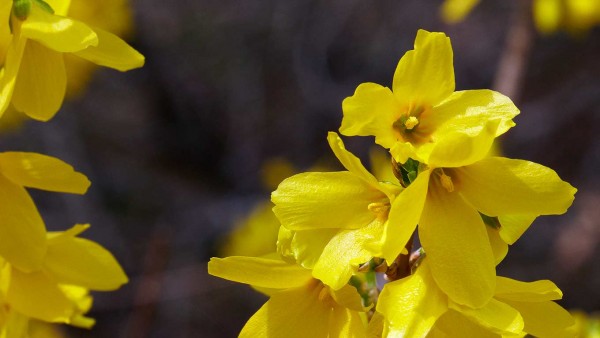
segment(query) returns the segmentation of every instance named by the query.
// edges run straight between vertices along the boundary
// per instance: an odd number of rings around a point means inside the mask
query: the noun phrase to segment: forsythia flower
[[[520,112],[507,97],[490,90],[471,90],[454,92],[455,87],[452,49],[449,38],[444,33],[432,33],[419,29],[415,42],[415,49],[406,53],[399,62],[394,75],[393,90],[374,83],[364,83],[358,86],[354,95],[345,99],[342,105],[344,115],[340,129],[341,134],[349,136],[375,136],[375,142],[388,149],[397,162],[404,163],[409,157],[427,164],[432,156],[439,162],[452,163],[456,154],[446,152],[445,143],[456,143],[456,149],[468,150],[479,145],[473,142],[473,137],[486,128],[491,130],[491,139],[502,134],[515,124],[510,120]]]
[[[3,266],[3,277],[8,279],[4,300],[12,310],[29,317],[46,321],[79,324],[83,326],[91,326],[94,321],[85,320],[80,316],[87,311],[91,305],[91,299],[87,294],[87,290],[109,291],[118,289],[122,285],[126,283],[128,279],[118,263],[108,251],[96,243],[89,240],[76,237],[82,232],[87,229],[90,225],[77,225],[65,232],[49,232],[47,238],[47,247],[42,266],[38,269],[31,271],[24,271],[13,265],[11,261],[7,259]]]
[[[46,3],[36,0],[20,0],[18,6],[13,5],[13,11],[9,18],[10,25],[1,27],[5,30],[0,36],[6,35],[6,30],[12,31],[12,37],[6,53],[6,57],[0,80],[0,113],[4,113],[11,101],[16,109],[37,120],[47,121],[57,112],[61,105],[66,91],[66,76],[63,53],[70,53],[100,65],[123,71],[143,66],[144,57],[115,35],[98,28],[93,28],[83,23],[63,16],[67,13],[70,1],[64,0],[50,0]]]
[[[273,210],[282,225],[279,236],[278,249],[284,257],[291,257],[304,267],[313,269],[313,276],[336,290],[344,286],[360,264],[368,261],[374,256],[369,247],[379,242],[391,204],[401,188],[390,183],[380,182],[364,168],[359,159],[346,150],[340,138],[334,133],[329,133],[328,138],[329,145],[338,159],[348,171],[338,172],[322,172],[302,173],[291,177],[283,181],[272,195],[272,200],[275,205]]]
[[[28,272],[39,269],[43,262],[47,249],[46,233],[45,226],[34,203],[24,187],[34,188],[51,191],[81,194],[85,193],[90,184],[89,180],[82,174],[74,171],[71,166],[55,158],[35,153],[13,152],[0,153],[0,218],[3,222],[0,226],[0,256],[4,258],[23,271]]]
[[[552,282],[545,280],[528,283],[497,276],[494,296],[483,307],[473,308],[455,303],[437,286],[426,257],[414,274],[403,279],[386,284],[378,300],[377,309],[385,318],[383,333],[384,337],[481,337],[522,336],[528,333],[539,337],[560,336],[567,336],[567,330],[573,324],[573,320],[567,311],[552,301],[562,298],[562,293]]]
[[[234,281],[248,284],[268,291],[270,298],[249,320],[240,333],[240,338],[273,337],[299,338],[314,337],[344,338],[349,337],[366,337],[366,327],[363,321],[366,309],[362,306],[361,299],[355,288],[347,285],[336,292],[312,277],[311,271],[293,263],[288,263],[276,258],[235,256],[224,258],[212,258],[208,265],[208,272],[215,276]]]

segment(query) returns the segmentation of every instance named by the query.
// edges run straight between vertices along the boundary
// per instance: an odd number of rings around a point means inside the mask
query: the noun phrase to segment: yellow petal
[[[453,131],[446,133],[440,133],[434,143],[430,143],[417,149],[417,157],[423,159],[423,161],[433,167],[443,167],[448,168],[465,166],[478,161],[486,157],[494,141],[496,132],[501,119],[487,120],[485,127],[478,129],[475,134],[466,133],[463,131]]]
[[[344,286],[357,269],[359,264],[367,262],[372,258],[372,253],[366,249],[368,244],[380,238],[383,226],[382,221],[376,219],[370,224],[362,228],[354,230],[344,230],[335,235],[325,247],[318,261],[313,268],[313,276],[332,288],[332,289],[337,290]]]
[[[24,51],[27,44],[25,39],[13,39],[12,43],[8,47],[4,64],[4,68],[0,69],[0,117],[4,114],[10,103],[12,98],[16,82]]]
[[[322,228],[335,228],[354,229],[362,227],[368,224],[376,218],[377,214],[369,210],[369,205],[373,203],[385,203],[388,199],[384,194],[350,172],[330,172],[328,173],[304,173],[293,176],[283,181],[279,186],[277,190],[272,193],[272,200],[275,205],[273,211],[283,226],[291,230],[302,230]]]
[[[272,337],[300,338],[313,337],[327,337],[329,330],[329,323],[332,307],[324,302],[319,301],[320,288],[317,283],[311,283],[310,285],[283,291],[273,294],[271,298],[251,317],[243,328],[239,336],[241,338]]]
[[[52,191],[81,194],[85,193],[90,185],[90,181],[82,174],[75,171],[72,166],[58,159],[48,156],[36,153],[14,152],[4,152],[0,154],[0,173],[15,183],[28,187]]]
[[[259,256],[276,251],[277,234],[280,227],[279,221],[272,211],[273,204],[269,201],[262,201],[257,204],[246,218],[240,221],[235,225],[234,230],[229,233],[220,249],[220,256]]]
[[[47,254],[45,258],[44,270],[47,274],[52,276],[58,283],[78,285],[93,290],[108,291],[117,289],[128,281],[127,277],[119,264],[111,253],[103,247],[92,241],[85,239],[69,236],[60,240],[49,240]]]
[[[448,308],[448,300],[446,296],[437,286],[431,275],[428,264],[427,258],[413,275],[400,280],[389,283],[385,285],[379,297],[377,305],[377,311],[384,315],[388,328],[388,337],[425,337],[431,329],[435,322]]]
[[[233,256],[225,258],[217,258],[213,257],[208,264],[208,271],[211,275],[237,282],[254,285],[259,287],[284,289],[296,287],[304,285],[312,279],[311,271],[294,264],[290,264],[279,260],[255,257]]]
[[[495,260],[495,264],[498,265],[506,256],[508,252],[508,245],[500,236],[499,231],[488,226],[486,228],[490,242],[491,247],[494,254]]]
[[[453,62],[453,53],[450,40],[444,33],[430,32],[419,30],[414,45],[415,49],[406,53],[399,62],[394,75],[393,88],[394,94],[399,101],[417,106],[423,105],[434,106],[454,92],[455,84]]]
[[[345,98],[342,103],[343,117],[340,129],[340,133],[347,136],[375,136],[375,142],[386,148],[391,148],[396,141],[396,137],[394,133],[393,124],[397,118],[397,115],[400,109],[399,105],[390,89],[374,83],[364,83],[358,86],[353,96]]]
[[[466,306],[450,303],[450,307],[473,320],[482,326],[500,334],[518,334],[522,332],[524,325],[523,318],[516,309],[506,304],[495,299],[491,299],[485,306],[475,309]]]
[[[529,161],[509,159],[500,157],[491,157],[457,170],[459,177],[460,192],[466,200],[481,212],[489,216],[514,215],[547,215],[564,213],[573,201],[576,189],[559,178],[554,170]],[[517,234],[522,233],[525,229],[517,229],[509,231]],[[525,226],[530,225],[526,223],[519,223]]]
[[[20,186],[16,185],[0,175],[0,218],[2,221],[2,226],[0,226],[0,255],[13,265],[24,271],[31,271],[40,268],[47,247],[45,226],[39,214],[35,205],[26,191]]]
[[[350,309],[338,306],[333,308],[333,309],[329,326],[329,334],[328,338],[366,338],[366,327],[358,312],[349,310]]]
[[[433,130],[433,136],[438,138],[443,134],[450,132],[459,131],[471,135],[477,135],[483,127],[484,129],[490,119],[501,119],[497,130],[495,136],[499,136],[515,125],[512,119],[519,114],[519,110],[509,98],[497,92],[489,90],[468,90],[455,92],[425,115],[422,115],[420,127],[429,130]]]
[[[445,0],[441,8],[442,17],[446,22],[451,23],[456,23],[462,21],[472,10],[479,2],[479,0]]]
[[[339,136],[333,132],[329,132],[327,140],[333,152],[340,162],[346,169],[354,174],[368,183],[374,188],[379,190],[386,194],[390,200],[399,193],[399,188],[392,185],[378,182],[376,178],[364,167],[359,159],[346,149],[343,142]]]
[[[562,298],[562,292],[551,280],[540,280],[532,282],[524,282],[498,276],[496,284],[495,298],[522,302],[540,302],[544,301],[557,300]]]
[[[320,257],[325,247],[334,235],[340,231],[337,229],[321,229],[298,231],[293,231],[281,226],[279,231],[277,243],[277,250],[286,260],[291,259],[291,262],[295,262],[303,267],[307,269],[312,269]]]
[[[416,180],[407,187],[393,202],[389,215],[388,223],[387,223],[381,240],[382,244],[381,251],[388,264],[391,264],[403,250],[406,244],[411,237],[420,219],[427,194],[430,174],[431,172],[428,170],[418,174]]]
[[[121,39],[113,34],[96,27],[92,28],[98,37],[98,44],[86,48],[75,52],[75,55],[90,61],[101,66],[112,68],[121,71],[125,71],[144,66],[145,60],[144,56]]]
[[[505,302],[519,311],[525,322],[524,331],[536,337],[548,337],[553,338],[566,337],[570,337],[573,335],[568,333],[568,328],[574,324],[574,320],[568,312],[557,304],[551,301],[537,302],[530,302],[506,301]]]
[[[354,311],[364,312],[365,310],[362,304],[362,300],[357,290],[354,286],[346,285],[338,290],[330,290],[331,295],[337,304],[345,308],[350,309]]]
[[[46,321],[53,322],[62,322],[67,323],[75,311],[75,306],[65,295],[54,281],[49,278],[42,272],[23,273],[17,269],[12,269],[11,282],[6,297],[8,303],[17,311],[27,316]]]
[[[498,219],[501,225],[499,230],[499,234],[503,241],[509,244],[513,244],[529,227],[537,217],[537,215],[499,215]]]
[[[487,338],[501,338],[501,335],[500,335],[482,327],[455,310],[450,310],[446,312],[437,320],[433,329],[427,337],[432,338],[468,337]]]
[[[429,191],[419,226],[419,237],[431,266],[433,277],[441,289],[455,302],[475,308],[485,305],[492,298],[495,287],[495,261],[486,230],[483,222],[478,212],[466,204],[456,192],[447,192],[437,181],[432,180],[436,185],[430,186]]]
[[[62,105],[66,89],[66,74],[62,54],[49,49],[34,41],[28,41],[24,52],[15,86],[12,100],[13,104],[17,110],[25,113],[32,118],[41,121],[46,121],[53,117]]]
[[[33,5],[29,16],[21,26],[21,32],[22,36],[38,42],[46,47],[58,52],[75,52],[86,48],[98,44],[98,38],[95,32],[85,24],[69,18],[51,14],[42,9],[36,5]]]
[[[367,329],[367,337],[370,338],[376,338],[387,337],[387,336],[383,334],[383,331],[385,320],[384,316],[378,312],[374,312],[373,315],[369,321]]]

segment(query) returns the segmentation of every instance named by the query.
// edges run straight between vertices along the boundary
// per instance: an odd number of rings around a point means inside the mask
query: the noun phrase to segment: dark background
[[[326,131],[336,131],[342,121],[341,103],[361,82],[374,82],[389,86],[398,60],[412,45],[418,28],[445,32],[451,37],[454,49],[457,90],[494,87],[510,28],[515,26],[516,1],[483,1],[465,21],[456,25],[446,25],[439,19],[439,1],[405,0],[401,1],[315,0],[178,1],[140,0],[133,3],[136,33],[129,41],[147,57],[145,68],[122,74],[111,70],[98,70],[85,96],[68,103],[50,123],[28,122],[17,132],[4,132],[1,150],[28,150],[59,157],[88,175],[93,185],[84,197],[32,192],[49,229],[65,229],[75,223],[92,223],[92,228],[83,235],[102,243],[115,254],[132,280],[117,292],[95,294],[95,305],[91,313],[98,321],[93,331],[67,330],[72,337],[234,337],[265,299],[246,287],[206,275],[206,261],[217,253],[217,241],[259,201],[270,196],[259,181],[262,162],[280,156],[305,169],[321,158],[334,159],[326,143]],[[600,234],[600,181],[597,174],[600,163],[600,28],[578,36],[562,32],[544,37],[533,31],[520,88],[516,87],[512,96],[521,111],[514,128],[501,139],[505,156],[530,160],[555,168],[559,175],[579,189],[574,204],[566,215],[539,218],[511,250],[497,273],[522,280],[551,279],[564,291],[563,306],[591,311],[600,309],[600,269],[598,261]],[[365,158],[372,138],[346,138],[348,148]]]

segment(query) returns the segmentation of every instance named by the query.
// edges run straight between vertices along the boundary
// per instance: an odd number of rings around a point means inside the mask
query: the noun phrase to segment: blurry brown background
[[[147,57],[145,68],[123,74],[109,70],[98,71],[86,95],[70,103],[49,123],[28,122],[18,133],[3,133],[1,150],[23,150],[40,152],[61,158],[87,174],[94,184],[84,197],[32,192],[49,229],[65,229],[75,223],[91,222],[92,228],[85,235],[108,247],[122,263],[132,281],[116,293],[96,294],[92,314],[99,321],[92,331],[68,329],[70,337],[233,337],[266,299],[247,288],[206,275],[206,261],[216,254],[218,240],[259,201],[270,194],[261,187],[259,171],[263,160],[281,156],[303,169],[324,157],[334,160],[325,141],[327,131],[337,130],[341,121],[341,101],[362,82],[374,82],[389,86],[398,60],[412,46],[417,29],[447,32],[454,46],[457,90],[492,88],[519,1],[483,1],[464,22],[452,26],[442,23],[437,12],[441,1],[405,0],[368,1],[348,0],[315,0],[175,1],[139,0],[133,3],[137,30],[131,43]],[[574,204],[566,215],[539,218],[509,253],[498,273],[523,280],[552,279],[565,291],[563,307],[600,310],[600,267],[598,261],[600,234],[600,136],[600,27],[580,37],[562,33],[544,37],[534,31],[521,88],[513,97],[521,111],[517,124],[502,140],[505,156],[531,160],[551,167],[579,190]],[[365,158],[372,138],[346,139],[348,148]]]

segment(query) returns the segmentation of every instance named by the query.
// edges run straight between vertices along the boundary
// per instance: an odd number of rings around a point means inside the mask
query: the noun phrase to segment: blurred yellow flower
[[[600,24],[600,1],[596,0],[533,0],[533,17],[536,27],[541,33],[548,34],[563,28],[574,33],[584,32],[596,25]],[[481,0],[446,0],[441,7],[441,13],[444,20],[449,23],[455,23],[463,20]]]

